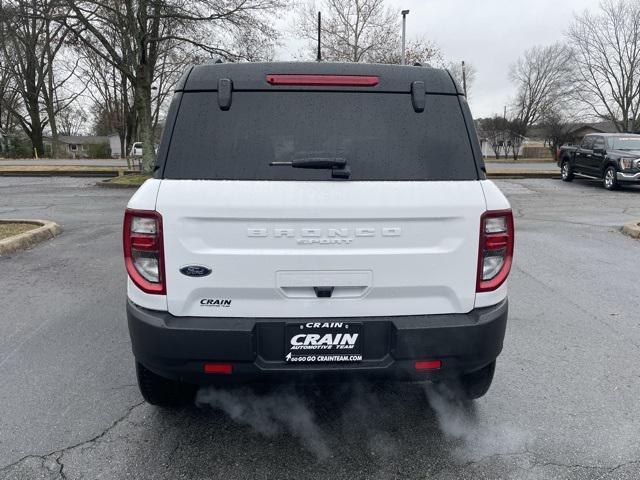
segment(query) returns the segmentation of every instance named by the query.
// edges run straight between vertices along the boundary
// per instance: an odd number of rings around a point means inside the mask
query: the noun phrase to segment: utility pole
[[[404,10],[400,13],[402,13],[402,37],[401,60],[401,64],[404,65],[406,64],[405,52],[406,40],[406,17],[408,13],[409,15],[409,10]]]
[[[321,13],[322,12],[318,11],[318,17],[317,38],[317,60],[318,62],[322,61],[321,52]]]
[[[462,71],[463,91],[466,98],[467,96],[467,91],[466,72],[464,59],[461,64]]]

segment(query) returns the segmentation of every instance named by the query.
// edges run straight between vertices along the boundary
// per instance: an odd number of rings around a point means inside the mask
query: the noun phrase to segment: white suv
[[[155,178],[147,181],[129,201],[124,224],[124,251],[128,277],[127,313],[141,392],[148,403],[171,406],[189,400],[198,384],[217,382],[338,379],[365,376],[453,383],[465,398],[476,398],[488,391],[505,333],[507,314],[507,277],[511,268],[514,240],[513,218],[508,201],[491,181],[486,180],[481,152],[466,100],[447,71],[421,67],[319,63],[207,64],[190,68],[179,83],[168,116],[157,158]]]

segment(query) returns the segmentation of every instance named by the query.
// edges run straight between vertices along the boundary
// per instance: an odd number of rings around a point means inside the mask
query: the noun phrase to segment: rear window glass
[[[457,97],[449,95],[427,95],[425,112],[417,113],[413,110],[410,94],[330,92],[235,92],[230,110],[224,112],[218,107],[217,92],[184,92],[171,139],[164,171],[164,178],[184,179],[257,180],[331,180],[331,171],[283,166],[270,166],[270,162],[284,162],[307,158],[344,158],[351,169],[351,180],[469,180],[478,179],[469,139]]]

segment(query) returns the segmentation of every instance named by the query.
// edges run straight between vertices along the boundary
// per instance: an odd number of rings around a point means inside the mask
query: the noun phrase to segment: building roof
[[[515,135],[525,140],[531,139],[529,132],[526,136],[513,132],[508,129],[502,129],[500,132],[505,138],[511,135]],[[480,128],[478,123],[476,120],[476,132],[479,140],[485,140],[488,138],[489,134],[481,128]]]
[[[601,122],[585,123],[577,123],[572,126],[569,130],[570,134],[571,133],[587,128],[595,130],[602,133],[619,133],[614,123],[610,121],[599,121]]]
[[[581,130],[585,130],[594,131],[600,133],[612,133],[610,134],[618,133],[614,123],[610,121],[602,121],[598,122],[577,122],[570,124],[566,127],[569,135],[584,134]],[[546,134],[544,126],[537,125],[528,129],[527,135],[528,139],[545,140]]]
[[[58,136],[58,142],[66,144],[96,144],[109,143],[109,136],[90,136],[78,135],[76,136]],[[51,136],[46,138],[49,140],[52,140]]]
[[[589,136],[594,135],[606,137],[624,137],[635,136],[640,137],[640,134],[630,133],[619,132],[613,133],[603,133],[597,132],[599,133],[590,133],[584,136]]]

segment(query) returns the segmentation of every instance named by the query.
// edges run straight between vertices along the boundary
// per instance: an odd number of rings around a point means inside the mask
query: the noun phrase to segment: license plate
[[[286,324],[286,343],[285,360],[290,363],[337,362],[357,362],[362,360],[362,323],[346,322],[306,322]]]

